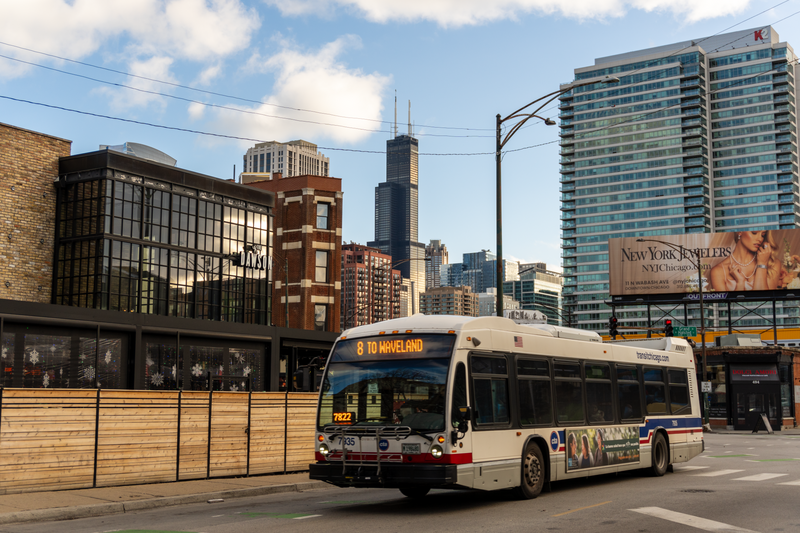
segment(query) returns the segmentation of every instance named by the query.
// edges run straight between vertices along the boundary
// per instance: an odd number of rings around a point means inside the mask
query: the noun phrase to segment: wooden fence
[[[156,391],[49,389],[0,389],[0,494],[149,483],[306,470],[314,458],[315,411],[317,395],[313,393]]]

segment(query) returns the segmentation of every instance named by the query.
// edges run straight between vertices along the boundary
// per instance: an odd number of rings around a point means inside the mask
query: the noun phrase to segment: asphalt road
[[[384,533],[418,531],[527,531],[673,533],[677,531],[744,532],[800,531],[800,437],[741,434],[706,435],[706,452],[659,479],[635,473],[603,476],[553,484],[553,490],[531,501],[518,501],[509,492],[433,491],[424,499],[412,501],[393,489],[329,489],[166,508],[97,518],[4,527],[8,533],[142,531],[154,532],[177,531],[204,533],[251,533],[280,529],[281,533],[306,532],[313,529],[351,533]]]

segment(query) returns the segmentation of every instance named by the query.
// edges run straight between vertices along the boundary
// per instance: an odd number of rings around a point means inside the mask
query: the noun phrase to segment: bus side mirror
[[[455,445],[459,439],[464,437],[465,433],[469,430],[469,423],[471,419],[471,410],[469,406],[457,407],[457,426],[455,430],[453,430],[451,436],[452,444]]]

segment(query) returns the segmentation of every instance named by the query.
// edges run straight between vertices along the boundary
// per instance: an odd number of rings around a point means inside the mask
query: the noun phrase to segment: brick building
[[[248,186],[272,192],[276,195],[275,213],[272,315],[274,324],[286,326],[287,314],[289,327],[326,331],[339,331],[340,326],[342,206],[341,179],[310,175],[283,178],[280,173],[273,173],[270,180],[250,182]]]
[[[45,303],[50,303],[53,274],[53,247],[55,231],[56,198],[53,181],[58,175],[59,158],[70,155],[71,141],[66,140],[0,123],[0,207],[0,298]]]
[[[375,248],[352,243],[342,246],[342,310],[342,330],[401,317],[401,289],[402,277],[399,269],[392,269],[392,257]]]
[[[336,336],[335,332],[300,330],[299,318],[290,328],[272,326],[271,308],[270,255],[276,194],[111,150],[70,156],[70,142],[0,123],[0,341],[3,363],[0,373],[0,387],[175,390],[285,390],[291,387],[291,377],[299,365],[327,354]]]
[[[479,316],[479,298],[477,294],[471,292],[470,286],[462,286],[460,287],[440,287],[428,289],[420,295],[420,312],[427,315],[444,315]]]

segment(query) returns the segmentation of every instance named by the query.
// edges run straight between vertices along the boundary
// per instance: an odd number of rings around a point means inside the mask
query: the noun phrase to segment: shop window
[[[166,244],[169,242],[170,228],[170,192],[151,189],[145,189],[143,227],[143,240]]]
[[[145,367],[144,386],[145,390],[173,390],[181,388],[182,382],[181,378],[182,372],[182,365],[174,342],[172,343],[151,343],[149,342],[145,344]]]
[[[136,239],[140,238],[141,215],[142,201],[142,186],[115,181],[113,187],[114,191],[113,198],[113,234]]]
[[[195,293],[194,289],[195,281],[195,254],[175,251],[170,251],[170,262],[169,275],[170,279],[169,302],[169,315],[178,317],[191,318],[194,316],[194,303]]]
[[[221,249],[222,219],[223,206],[209,201],[199,200],[198,205],[197,230],[197,249],[201,251],[220,253]]]
[[[0,384],[4,387],[9,387],[13,386],[15,351],[15,335],[11,333],[3,333],[0,342],[1,357],[0,362],[2,365],[2,376],[0,376]]]
[[[142,255],[141,292],[141,312],[147,314],[168,315],[169,275],[169,250],[152,247],[144,247]]]
[[[175,194],[172,203],[171,244],[182,247],[195,248],[195,240],[197,200]]]
[[[220,320],[221,296],[221,285],[220,270],[221,260],[215,257],[198,255],[197,258],[196,282],[195,286],[196,298],[196,318],[208,320]]]
[[[81,336],[79,340],[78,384],[79,388],[94,388],[98,385],[104,389],[122,389],[126,387],[124,347],[122,338],[105,338],[101,336],[98,350],[97,345],[97,338]]]
[[[77,383],[70,381],[71,335],[40,335],[34,334],[24,334],[23,369],[22,387],[27,388],[77,388]]]

